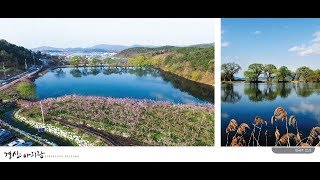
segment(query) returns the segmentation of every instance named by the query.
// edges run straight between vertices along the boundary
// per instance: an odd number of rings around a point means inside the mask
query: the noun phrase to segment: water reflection
[[[275,85],[277,86],[277,88],[276,92],[278,92],[276,93],[280,95],[279,96],[283,98],[287,98],[291,93],[293,84],[289,83],[279,83]]]
[[[64,72],[62,68],[59,68],[55,70],[54,73],[55,77],[60,78],[64,78],[66,76],[66,72]]]
[[[222,92],[221,98],[222,102],[231,103],[235,103],[240,101],[242,97],[241,94],[246,95],[250,101],[254,102],[269,101],[274,101],[278,97],[284,98],[288,98],[292,92],[293,93],[300,97],[308,97],[314,94],[320,95],[320,83],[273,83],[275,84],[269,83],[249,83],[244,85],[243,92],[241,92],[234,90],[234,84],[222,84],[221,88]]]
[[[222,102],[231,103],[236,103],[240,101],[242,97],[239,92],[235,91],[234,88],[233,84],[227,84],[222,86],[222,96],[221,98]]]
[[[208,101],[206,102],[214,103],[214,87],[209,85],[199,83],[180,77],[174,74],[157,69],[144,67],[139,68],[129,67],[81,67],[77,68],[71,68],[70,73],[73,77],[78,78],[85,76],[91,75],[95,76],[101,73],[105,75],[120,74],[131,74],[140,77],[150,76],[156,78],[161,76],[163,80],[172,84],[174,88],[176,88],[183,92],[185,92],[192,96],[193,96],[203,101]],[[62,78],[66,76],[66,72],[64,68],[59,68],[54,70],[54,72],[57,76]],[[242,98],[240,96],[238,99]]]
[[[186,92],[191,95],[198,98],[199,99],[207,101],[211,103],[214,103],[214,87],[209,85],[198,83],[181,77],[171,73],[162,71],[159,71],[160,76],[166,81],[170,82],[174,87],[179,89],[184,92]]]
[[[297,114],[298,113],[305,114],[303,115],[308,114],[313,114],[314,118],[318,121],[320,122],[320,104],[315,103],[307,102],[302,101],[299,105],[294,106],[290,107],[290,110]]]

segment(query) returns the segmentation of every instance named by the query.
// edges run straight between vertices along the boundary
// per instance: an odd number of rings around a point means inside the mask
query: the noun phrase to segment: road
[[[30,77],[36,73],[42,70],[42,66],[41,66],[37,68],[35,67],[31,68],[25,72],[11,78],[7,80],[6,80],[0,84],[0,90],[6,89],[6,88],[10,86],[10,84],[13,84],[19,81],[19,79],[23,78],[24,77]]]
[[[27,77],[31,76],[36,73],[40,71],[42,68],[42,66],[38,67],[38,68],[33,66],[33,67],[30,68],[26,71],[20,74],[10,78],[10,79],[5,80],[0,84],[0,88],[13,82],[23,77]]]

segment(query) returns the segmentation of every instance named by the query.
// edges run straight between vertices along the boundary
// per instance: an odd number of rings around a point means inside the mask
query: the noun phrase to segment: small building
[[[50,62],[50,59],[46,59],[42,58],[43,59],[39,59],[42,63],[44,66],[48,66]]]

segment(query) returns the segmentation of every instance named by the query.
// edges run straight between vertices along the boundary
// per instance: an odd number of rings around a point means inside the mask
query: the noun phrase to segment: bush
[[[201,79],[201,75],[198,71],[194,71],[192,74],[192,79],[196,80],[197,81]]]
[[[19,83],[17,87],[17,91],[18,91],[21,98],[26,99],[31,99],[35,97],[35,88],[33,84],[32,83],[22,82],[20,83]]]

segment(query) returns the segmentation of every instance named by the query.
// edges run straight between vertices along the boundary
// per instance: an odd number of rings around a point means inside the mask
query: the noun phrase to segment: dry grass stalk
[[[310,134],[307,139],[308,139],[307,142],[308,144],[312,145],[317,138],[319,138],[320,132],[320,127],[313,127],[311,131],[310,130]]]
[[[231,119],[226,129],[227,139],[226,146],[228,146],[229,137],[229,133],[237,130],[238,124],[236,120],[235,119]]]
[[[274,118],[277,119],[285,120],[287,117],[287,113],[284,108],[280,107],[279,107],[275,109],[274,114]]]
[[[310,133],[310,137],[311,135],[315,140],[318,136],[319,134],[320,136],[320,127],[316,127],[312,128],[312,129]]]
[[[276,145],[277,145],[280,137],[280,133],[277,127],[276,128],[275,134],[276,140],[275,146]]]
[[[290,139],[295,139],[295,134],[291,133],[287,133],[285,134],[280,138],[279,143],[282,145],[288,145],[286,146],[290,145]]]
[[[260,116],[256,116],[254,122],[254,123],[256,126],[260,125],[265,124],[265,122]]]
[[[243,137],[241,136],[237,136],[239,137],[233,137],[231,144],[231,146],[245,146],[245,141]]]
[[[275,119],[275,116],[272,116],[271,119],[271,123],[273,126],[273,122],[277,119]]]
[[[300,133],[297,133],[296,137],[295,135],[295,140],[297,143],[301,142],[301,138]]]
[[[300,145],[298,146],[303,147],[307,147],[311,146],[307,143],[302,143],[304,142],[300,143]]]
[[[246,132],[246,128],[249,129],[250,129],[249,125],[245,123],[242,123],[237,130],[237,134],[242,135]]]
[[[289,119],[289,122],[288,123],[290,127],[291,125],[294,126],[296,122],[296,120],[295,116],[291,115]]]
[[[236,120],[234,119],[230,120],[230,121],[226,129],[226,132],[227,134],[233,131],[236,131],[238,126],[238,124]]]
[[[266,146],[268,146],[268,140],[267,142],[268,138],[267,133],[268,131],[266,129],[265,133],[266,141]]]

